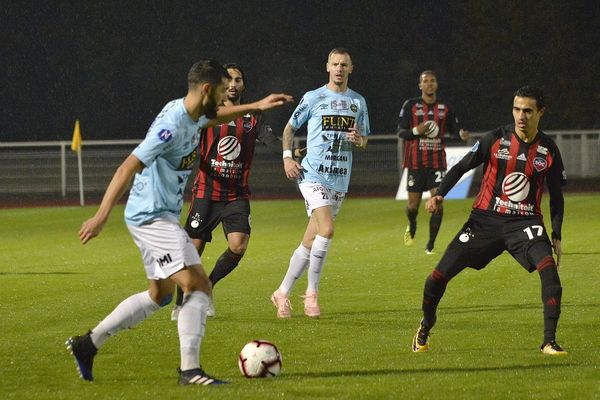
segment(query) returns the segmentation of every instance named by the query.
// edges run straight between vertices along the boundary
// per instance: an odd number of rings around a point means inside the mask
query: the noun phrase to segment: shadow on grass
[[[74,272],[63,272],[59,271],[51,272],[6,272],[0,271],[0,276],[7,275],[75,275],[80,274],[82,273]]]
[[[442,373],[488,372],[493,371],[518,371],[533,370],[553,368],[567,368],[577,366],[577,364],[569,363],[560,364],[520,365],[496,366],[459,368],[455,367],[411,369],[401,369],[403,368],[392,369],[388,368],[384,369],[375,369],[355,371],[312,372],[292,373],[285,373],[285,377],[312,378],[340,377],[359,376],[394,375],[419,374]]]

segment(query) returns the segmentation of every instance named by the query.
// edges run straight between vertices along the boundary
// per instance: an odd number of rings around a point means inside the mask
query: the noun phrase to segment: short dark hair
[[[423,76],[426,75],[431,75],[437,78],[436,73],[432,70],[423,70],[419,75],[419,84],[421,81]]]
[[[216,86],[222,82],[223,78],[230,79],[231,78],[226,69],[218,62],[214,60],[202,60],[195,63],[191,68],[188,74],[188,87],[191,88],[195,85],[202,83],[209,83]]]
[[[345,48],[343,47],[338,47],[334,48],[329,52],[327,60],[328,59],[334,54],[343,54],[347,55],[351,58],[350,52]]]
[[[526,85],[518,89],[514,94],[515,97],[526,97],[531,98],[536,100],[538,110],[546,107],[546,100],[543,91],[540,87]]]
[[[241,75],[244,82],[244,85],[246,85],[246,75],[243,69],[241,68],[239,64],[235,63],[227,63],[223,65],[226,70],[231,69],[235,69],[239,71]]]

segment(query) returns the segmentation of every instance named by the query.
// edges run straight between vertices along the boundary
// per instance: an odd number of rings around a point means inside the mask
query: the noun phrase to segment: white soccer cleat
[[[206,308],[206,315],[209,317],[215,317],[216,313],[216,312],[212,296],[211,297],[210,295],[208,304]]]

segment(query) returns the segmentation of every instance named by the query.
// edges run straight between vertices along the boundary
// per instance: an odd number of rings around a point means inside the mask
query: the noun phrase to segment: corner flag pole
[[[83,181],[82,158],[82,140],[79,120],[76,120],[75,126],[72,139],[71,150],[77,153],[78,169],[79,190],[80,198],[80,205],[84,207],[84,196]]]

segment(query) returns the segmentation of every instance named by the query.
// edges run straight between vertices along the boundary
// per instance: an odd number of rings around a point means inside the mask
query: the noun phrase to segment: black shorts
[[[552,257],[552,246],[542,220],[538,217],[509,217],[497,216],[473,211],[466,223],[448,246],[436,269],[449,278],[455,275],[466,267],[477,269],[482,269],[505,250],[509,252],[515,260],[529,272],[534,271],[538,262],[548,256]],[[536,246],[534,251],[529,251],[534,243],[542,243],[542,246]]]
[[[208,199],[197,199],[196,197],[190,207],[190,211],[184,228],[188,234],[193,239],[199,239],[205,242],[210,242],[212,239],[212,232],[220,222],[222,224],[225,236],[232,232],[251,233],[250,219],[250,205],[248,199],[242,199],[231,201],[215,201]]]
[[[446,173],[446,171],[442,169],[424,168],[419,169],[408,169],[407,174],[407,184],[406,188],[407,192],[417,192],[422,193],[438,187]]]

